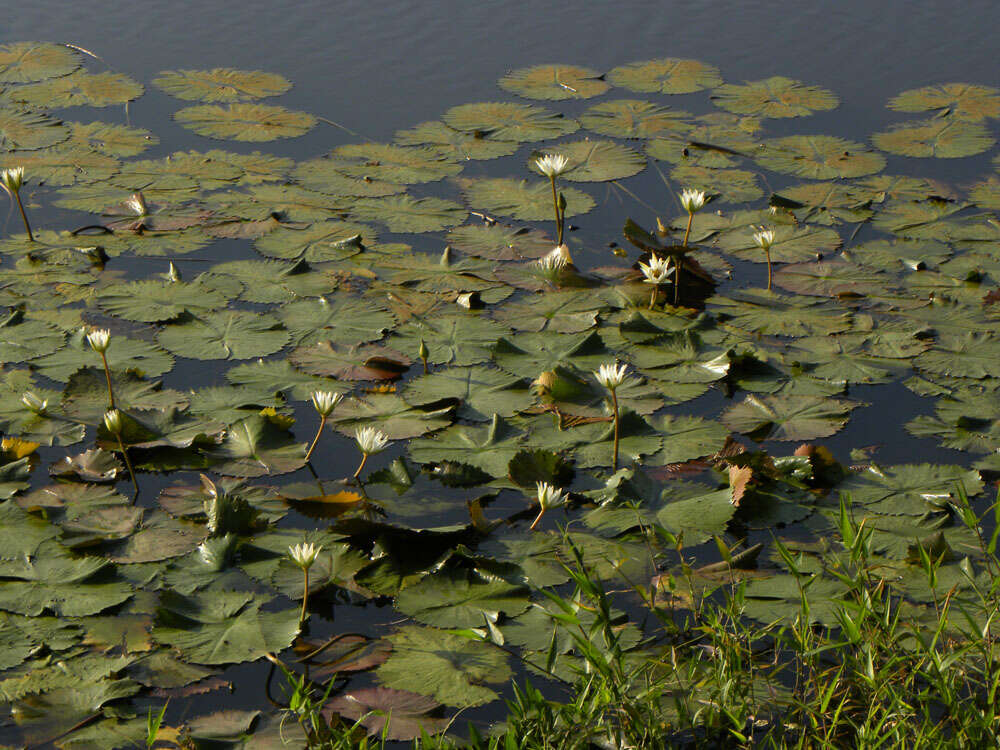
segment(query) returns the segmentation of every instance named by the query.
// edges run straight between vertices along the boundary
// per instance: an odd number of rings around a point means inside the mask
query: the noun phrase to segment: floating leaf
[[[989,131],[982,123],[959,119],[942,118],[916,122],[906,122],[891,126],[890,130],[876,133],[872,137],[872,141],[878,148],[890,153],[914,157],[959,158],[984,152],[991,148],[995,142]]]
[[[142,341],[121,336],[115,336],[106,354],[109,366],[113,370],[125,370],[132,369],[152,378],[171,370],[174,358],[155,345]],[[88,329],[81,328],[69,335],[65,347],[53,353],[35,360],[33,364],[41,374],[61,382],[67,381],[72,374],[82,367],[100,365],[100,357],[92,349],[86,339]]]
[[[23,167],[27,173],[39,180],[51,185],[61,186],[102,181],[112,176],[119,168],[119,162],[114,158],[88,150],[63,147],[32,151],[15,151],[0,155],[0,169]]]
[[[713,66],[695,60],[671,58],[663,58],[641,62],[637,62],[615,68],[608,73],[607,78],[614,85],[640,92],[659,92],[667,94],[676,94],[691,93],[723,84],[718,69]]]
[[[287,343],[289,336],[274,317],[240,310],[207,313],[197,319],[185,314],[178,323],[169,325],[158,334],[158,341],[163,347],[181,356],[193,359],[244,359],[266,355],[278,351]]]
[[[254,245],[261,254],[271,258],[288,259],[301,259],[311,263],[319,263],[342,259],[353,256],[359,252],[358,244],[352,240],[356,238],[363,244],[374,244],[376,236],[374,230],[365,225],[339,221],[325,221],[316,223],[304,228],[280,227],[257,240]]]
[[[452,406],[429,405],[425,408],[413,407],[395,394],[387,393],[374,393],[362,398],[354,398],[344,401],[336,410],[330,422],[341,432],[353,438],[358,427],[374,426],[393,440],[411,438],[446,427],[452,423]]]
[[[67,140],[70,134],[68,128],[59,121],[44,114],[0,107],[0,148],[6,151],[19,150],[35,150],[49,147]]]
[[[566,65],[540,65],[512,71],[499,80],[499,87],[527,98],[546,100],[586,99],[603,94],[610,86],[602,80],[599,73],[591,69]]]
[[[836,260],[811,263],[796,263],[779,269],[775,275],[774,283],[785,289],[804,294],[820,296],[859,296],[879,293],[885,290],[888,281],[884,274],[872,271],[851,263]]]
[[[229,68],[217,68],[210,70],[170,70],[161,72],[159,76],[153,80],[154,84],[168,94],[182,100],[210,102],[235,102],[255,99],[283,94],[291,88],[292,83],[281,75],[259,71],[248,71]]]
[[[417,583],[402,590],[396,600],[397,609],[423,623],[439,627],[475,627],[484,623],[484,616],[493,621],[502,614],[512,617],[524,612],[529,606],[529,590],[526,586],[494,577],[481,576],[477,571],[450,566],[425,577]]]
[[[474,706],[486,703],[496,698],[498,694],[481,683],[502,683],[510,679],[510,669],[502,652],[489,644],[431,628],[412,626],[405,626],[388,638],[394,648],[391,656],[377,671],[378,678],[386,686],[432,696],[441,703],[458,706]]]
[[[235,103],[226,107],[215,105],[198,105],[179,110],[174,116],[177,121],[200,135],[212,138],[254,142],[270,141],[280,138],[292,138],[301,136],[311,130],[317,122],[315,117],[306,113],[289,110],[279,106],[257,104]]]
[[[324,340],[314,345],[297,347],[289,356],[288,361],[306,372],[316,375],[329,375],[348,380],[396,380],[408,369],[411,360],[396,351],[377,346],[353,347],[349,348],[334,346],[331,341]]]
[[[775,76],[762,80],[750,82],[743,85],[725,84],[717,88],[712,94],[712,99],[716,106],[734,113],[744,115],[753,115],[769,118],[785,118],[807,116],[814,112],[834,109],[838,104],[838,99],[833,93],[821,87],[808,85],[798,81],[780,76]]]
[[[52,109],[76,106],[85,106],[103,107],[119,104],[124,104],[137,98],[144,93],[144,87],[132,78],[119,73],[107,72],[94,74],[80,70],[69,75],[19,87],[8,94],[16,100],[38,108]]]
[[[298,345],[307,346],[327,341],[340,346],[354,346],[380,339],[395,323],[395,317],[383,307],[371,300],[351,298],[345,295],[337,295],[331,302],[324,298],[293,301],[278,309],[278,316],[289,331],[293,342]]]
[[[981,379],[995,377],[997,356],[1000,356],[1000,342],[990,334],[969,332],[944,335],[934,348],[918,356],[913,362],[915,368],[940,375]]]
[[[885,165],[885,158],[869,150],[862,144],[830,136],[815,135],[811,136],[790,136],[765,142],[765,148],[756,155],[755,159],[761,166],[774,171],[816,179],[847,178],[863,176],[881,171]]]
[[[98,299],[102,308],[109,313],[127,320],[146,322],[160,322],[174,319],[187,312],[195,315],[222,307],[228,303],[228,298],[224,293],[212,287],[210,277],[202,277],[192,283],[148,280],[117,284],[104,288]]]
[[[441,705],[431,698],[411,692],[382,687],[355,690],[343,695],[339,695],[326,703],[323,710],[325,716],[336,714],[354,722],[358,722],[367,729],[369,735],[392,740],[411,740],[426,735],[434,735],[445,731],[450,721],[429,715]]]
[[[583,140],[559,145],[545,149],[545,153],[561,155],[568,159],[568,168],[560,175],[563,179],[581,182],[596,182],[622,179],[636,174],[646,167],[646,159],[642,155],[620,144],[608,141]],[[535,159],[543,153],[536,151],[528,164],[529,168],[540,174]]]
[[[403,233],[435,232],[463,223],[469,214],[462,206],[452,201],[435,197],[417,198],[407,195],[368,199],[359,199],[351,208],[352,216],[363,221],[374,221],[385,225],[392,232]]]
[[[547,181],[530,182],[511,178],[479,178],[459,181],[468,203],[477,209],[526,221],[541,221],[553,218],[553,210],[551,188]],[[589,195],[575,188],[559,188],[566,201],[565,216],[570,217],[586,213],[594,207],[595,203]]]
[[[534,141],[555,138],[575,132],[580,126],[577,122],[539,106],[510,103],[486,102],[455,106],[442,116],[446,124],[460,131],[486,134],[491,138],[502,141]]]
[[[377,143],[342,145],[334,149],[328,157],[332,166],[345,175],[367,181],[380,180],[389,183],[418,184],[435,181],[459,174],[463,168],[460,164],[445,157],[441,150],[428,146],[413,146],[409,147]]]
[[[969,121],[980,121],[986,118],[1000,118],[1000,91],[992,87],[963,83],[950,83],[905,91],[889,100],[888,107],[897,111],[910,112],[934,111],[952,118]]]
[[[852,502],[864,505],[878,512],[887,514],[921,516],[930,508],[939,509],[957,500],[960,487],[970,498],[981,492],[984,486],[978,471],[970,470],[958,465],[935,465],[922,464],[881,467],[875,464],[859,474],[850,477],[840,485],[840,491],[850,495]]]
[[[777,397],[748,395],[742,402],[727,409],[722,416],[722,421],[733,430],[752,435],[755,439],[796,440],[806,440],[833,435],[846,425],[850,411],[858,404],[834,399],[811,396],[785,396]]]
[[[524,227],[517,227],[497,223],[459,226],[449,231],[447,237],[449,244],[454,248],[470,255],[493,260],[522,260],[539,258],[551,251],[555,244],[554,240],[540,232]]]
[[[422,376],[409,382],[403,392],[404,401],[416,404],[426,404],[448,399],[458,400],[459,404],[456,414],[458,418],[475,421],[487,421],[494,413],[507,418],[531,405],[532,399],[522,379],[485,366],[451,367]]]
[[[0,362],[13,363],[28,361],[49,354],[61,348],[65,339],[65,334],[53,326],[39,320],[24,319],[23,314],[15,313],[0,321]]]
[[[481,133],[469,133],[454,129],[439,121],[430,121],[418,125],[410,129],[397,131],[395,138],[397,143],[404,146],[429,145],[436,147],[444,154],[454,159],[465,160],[469,159],[480,160],[496,158],[513,154],[518,148],[517,142],[499,140],[485,136]]]
[[[408,447],[410,457],[419,464],[439,464],[447,462],[457,462],[477,468],[494,477],[506,476],[509,462],[518,451],[522,433],[494,413],[491,424],[480,427],[454,425],[430,437],[411,441]],[[424,620],[429,624],[441,624]]]
[[[585,111],[580,119],[581,125],[590,130],[604,135],[622,138],[648,138],[670,136],[678,137],[691,130],[690,115],[686,112],[655,104],[647,101],[630,99],[621,99],[598,104]]]
[[[67,75],[80,67],[80,55],[68,45],[33,42],[15,42],[0,46],[0,83],[30,83]]]
[[[217,462],[213,467],[216,472],[229,476],[250,477],[283,474],[300,468],[304,463],[305,445],[296,442],[289,432],[276,426],[273,420],[257,415],[246,417],[228,429],[221,444],[210,452],[211,457]]]

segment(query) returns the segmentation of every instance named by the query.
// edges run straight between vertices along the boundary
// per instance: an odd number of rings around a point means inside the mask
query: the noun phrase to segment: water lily
[[[389,444],[390,440],[386,434],[371,425],[357,429],[356,434],[356,441],[362,454],[362,459],[354,475],[354,479],[358,477],[363,469],[369,456],[381,452]]]
[[[429,354],[429,350],[422,338],[419,343],[418,355],[422,362],[424,374],[428,374],[429,372],[428,362]]]
[[[327,420],[330,415],[343,397],[341,393],[322,391],[314,391],[311,395],[311,400],[315,409],[320,416],[320,423],[316,434],[308,449],[305,459],[308,462],[321,436]]]
[[[612,363],[604,363],[594,374],[600,384],[610,391],[612,397],[613,419],[614,432],[613,437],[613,446],[612,467],[615,471],[618,465],[620,434],[620,413],[616,390],[625,382],[628,366],[624,364]]]
[[[535,164],[541,173],[549,178],[551,186],[557,232],[557,245],[563,245],[564,221],[564,209],[560,205],[559,195],[556,188],[556,177],[564,172],[568,165],[568,160],[565,156],[558,154],[545,154],[535,160]]]
[[[534,530],[547,510],[562,505],[565,500],[564,492],[556,487],[546,482],[536,482],[537,497],[537,501],[539,505],[539,512],[529,528],[530,530]]]
[[[639,267],[644,276],[644,282],[654,285],[650,300],[650,310],[654,307],[658,291],[659,285],[665,283],[670,277],[673,271],[668,260],[652,254],[649,264],[639,263]]]
[[[0,171],[0,186],[17,204],[30,242],[35,240],[20,196],[20,191],[23,185],[24,179],[24,167],[14,167]]]
[[[307,608],[309,589],[309,570],[316,560],[319,554],[322,549],[322,545],[317,545],[303,542],[303,543],[289,547],[289,555],[292,561],[303,571],[304,581],[303,598],[299,622],[301,623],[305,621],[307,614]]]
[[[109,397],[109,409],[115,409],[115,402],[110,371],[106,355],[110,342],[111,335],[109,330],[105,329],[95,329],[87,333],[86,337],[93,350],[98,353],[101,357],[106,379],[106,383]]]
[[[683,207],[688,214],[688,218],[682,247],[687,248],[693,221],[694,215],[704,207],[707,202],[707,194],[703,191],[686,188],[680,194],[680,201]],[[683,264],[683,254],[678,254],[675,259],[676,271],[674,278],[674,306],[679,303],[679,289]]]
[[[569,162],[568,158],[560,154],[545,154],[535,160],[535,165],[541,173],[550,179],[560,175],[565,172]]]
[[[132,194],[123,204],[138,217],[145,216],[148,214],[148,208],[143,193],[140,191]]]
[[[759,247],[764,250],[766,256],[768,269],[768,280],[767,289],[771,291],[772,285],[772,264],[771,259],[770,250],[775,238],[774,230],[768,230],[763,227],[758,227],[759,231],[753,235],[754,242]]]
[[[22,395],[21,400],[22,404],[29,410],[38,415],[43,415],[48,407],[48,400],[39,397],[31,391],[27,391]]]
[[[139,495],[139,487],[133,467],[123,440],[122,434],[124,427],[122,415],[121,411],[112,407],[106,411],[103,417],[103,423],[108,432],[115,436],[125,464],[127,468],[134,487],[133,503]]]
[[[543,277],[551,286],[558,286],[559,279],[563,268],[567,265],[566,257],[556,249],[537,260],[536,262]]]

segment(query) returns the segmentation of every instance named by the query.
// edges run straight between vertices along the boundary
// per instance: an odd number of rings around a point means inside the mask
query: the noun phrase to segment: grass
[[[414,739],[412,747],[457,750],[581,750],[593,748],[939,748],[981,748],[993,746],[1000,729],[997,702],[1000,674],[995,629],[1000,613],[997,594],[1000,569],[996,531],[988,540],[981,534],[981,521],[960,492],[956,516],[975,533],[991,585],[984,587],[967,562],[959,565],[966,573],[969,594],[958,598],[956,585],[942,591],[938,573],[948,554],[918,545],[915,566],[932,590],[941,591],[927,611],[918,611],[890,588],[872,548],[872,530],[852,519],[847,498],[840,501],[839,538],[820,556],[825,570],[846,588],[833,607],[836,626],[817,625],[811,609],[818,605],[805,570],[807,559],[774,539],[776,553],[800,581],[801,604],[795,616],[763,623],[746,616],[744,565],[748,556],[736,554],[717,538],[722,564],[714,567],[715,583],[709,586],[689,562],[681,540],[661,530],[659,534],[676,552],[680,564],[651,587],[636,585],[626,595],[639,602],[648,622],[642,643],[626,643],[613,602],[624,594],[606,590],[584,563],[579,550],[567,568],[573,590],[541,591],[549,603],[555,629],[570,639],[578,660],[569,662],[557,652],[555,636],[543,664],[533,663],[536,672],[558,673],[572,685],[561,700],[547,697],[528,680],[513,686],[506,721],[485,736],[470,725],[464,733],[456,726],[443,737]],[[286,670],[291,695],[287,718],[299,721],[315,748],[379,748],[395,746],[383,737],[365,737],[360,722],[326,721],[319,711],[328,690]]]

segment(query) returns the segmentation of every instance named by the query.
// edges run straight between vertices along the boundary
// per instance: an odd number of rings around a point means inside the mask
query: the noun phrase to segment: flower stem
[[[772,286],[772,267],[770,251],[769,249],[765,250],[767,260],[768,272],[767,290],[771,292]]]
[[[552,192],[557,232],[557,245],[562,245],[563,241],[563,222],[560,214],[558,197],[557,193],[555,176],[554,175],[550,177],[550,181]]]
[[[134,487],[133,504],[139,495],[139,488],[132,464],[120,434],[117,434],[116,436],[119,447]]]
[[[27,218],[19,192],[15,192],[14,195],[20,211],[20,213],[28,235],[29,241],[34,242],[33,234]]]
[[[674,274],[674,306],[676,307],[679,302],[679,289],[681,276],[681,272],[683,267],[683,256],[677,255],[674,262],[675,269]]]
[[[689,213],[689,216],[684,237],[682,245],[686,248],[688,245],[689,236],[691,231],[694,215],[693,213]]]
[[[620,427],[619,408],[616,390],[612,389],[611,391],[613,403],[614,435],[613,442],[613,459],[612,466],[613,472],[617,470],[619,454],[619,445]]]
[[[658,286],[654,284],[652,290],[649,304],[649,308],[651,311],[654,307],[658,291]]]
[[[319,440],[327,420],[327,415],[321,415],[321,419],[319,427],[315,436],[309,448],[305,457],[305,462],[308,463],[315,448]]]
[[[366,463],[368,459],[368,453],[363,453],[361,461],[358,467],[353,476],[354,480],[358,478]]]
[[[540,508],[539,512],[533,521],[529,528],[529,530],[533,531],[541,520],[545,512],[544,508]]]
[[[305,622],[307,615],[307,608],[309,589],[309,575],[308,568],[304,567],[303,569],[304,577],[304,588],[301,612],[299,621],[300,625]]]
[[[428,360],[425,356],[422,360],[423,367],[423,371],[424,375],[429,373]]]
[[[109,409],[115,409],[115,403],[110,372],[105,352],[100,352],[101,356],[106,380],[109,397]]]

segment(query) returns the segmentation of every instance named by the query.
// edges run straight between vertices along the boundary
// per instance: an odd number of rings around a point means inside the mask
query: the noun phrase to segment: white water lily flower
[[[376,428],[371,426],[366,426],[358,429],[356,433],[356,441],[362,453],[366,456],[381,452],[389,444],[390,440],[387,435]]]
[[[535,160],[535,164],[540,172],[551,179],[565,172],[569,162],[568,158],[559,154],[545,154]]]
[[[289,547],[289,555],[293,562],[299,567],[303,569],[308,569],[313,565],[322,549],[322,545],[317,545],[303,542],[303,543]]]
[[[137,216],[146,216],[148,213],[148,208],[144,196],[141,192],[135,192],[126,200],[124,205]]]
[[[537,497],[540,508],[544,511],[561,505],[565,499],[563,491],[546,482],[536,482],[537,492]]]
[[[7,192],[13,194],[18,193],[23,185],[24,175],[24,167],[17,167],[3,170],[0,174],[0,183]]]
[[[680,195],[680,201],[685,210],[690,214],[696,213],[702,209],[707,201],[707,194],[703,191],[698,191],[691,189],[684,189]]]
[[[311,395],[312,404],[318,413],[323,417],[328,417],[333,411],[336,406],[343,398],[342,394],[333,392],[319,391],[314,391]]]
[[[594,374],[599,383],[606,388],[613,391],[625,381],[628,367],[627,364],[607,363],[600,366],[600,367]]]
[[[761,227],[760,231],[756,232],[753,236],[754,241],[758,247],[765,250],[769,250],[773,243],[775,235],[773,230],[766,230]]]
[[[652,255],[648,265],[641,262],[638,264],[642,272],[645,277],[644,282],[654,284],[663,284],[669,279],[673,271],[673,269],[668,259]]]
[[[48,403],[47,399],[43,399],[39,397],[34,393],[29,390],[22,395],[21,400],[22,404],[28,409],[34,413],[39,415],[44,413],[47,407]]]
[[[97,329],[88,333],[86,338],[95,352],[102,354],[106,352],[109,346],[111,333],[106,329]]]
[[[119,435],[122,430],[122,417],[121,412],[117,409],[111,409],[104,413],[103,421],[106,428],[109,432],[115,435]]]

